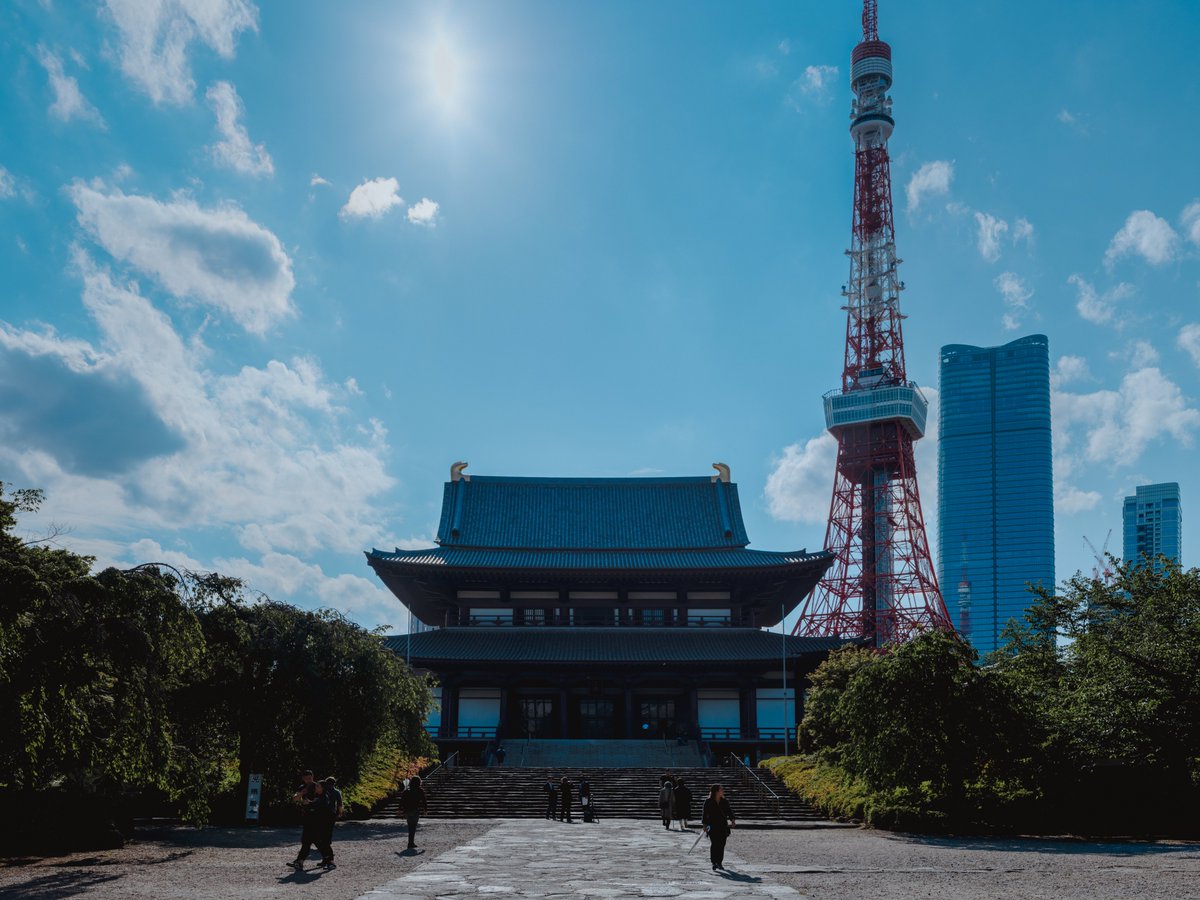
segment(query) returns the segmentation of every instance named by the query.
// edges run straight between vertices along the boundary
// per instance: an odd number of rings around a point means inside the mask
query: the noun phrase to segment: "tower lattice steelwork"
[[[850,131],[855,147],[855,190],[849,283],[843,290],[847,314],[845,357],[841,388],[823,397],[827,428],[838,441],[837,464],[825,546],[838,556],[822,582],[805,603],[793,633],[801,635],[863,637],[878,647],[903,640],[926,628],[953,629],[932,566],[919,496],[913,448],[926,429],[927,401],[915,383],[907,380],[898,294],[905,286],[898,276],[887,143],[894,127],[888,91],[892,84],[891,47],[878,38],[877,0],[864,0],[863,39],[852,51],[851,86],[855,95]]]

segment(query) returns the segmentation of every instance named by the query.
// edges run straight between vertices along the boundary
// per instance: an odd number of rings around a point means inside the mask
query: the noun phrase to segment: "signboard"
[[[259,818],[262,778],[262,774],[254,773],[249,775],[248,782],[245,817],[247,821],[257,822]]]

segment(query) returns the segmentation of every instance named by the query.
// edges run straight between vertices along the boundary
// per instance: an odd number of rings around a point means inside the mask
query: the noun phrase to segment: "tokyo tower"
[[[879,40],[877,0],[864,0],[862,40],[851,53],[851,87],[855,95],[850,132],[855,147],[855,188],[849,282],[844,289],[847,317],[845,353],[841,388],[824,395],[826,426],[838,443],[837,463],[825,545],[837,558],[824,579],[806,600],[794,631],[795,635],[861,637],[876,648],[899,642],[929,628],[953,630],[932,566],[919,497],[913,443],[924,435],[928,404],[918,387],[906,374],[899,295],[904,286],[898,275],[887,142],[895,126],[888,91],[892,84],[891,45]]]

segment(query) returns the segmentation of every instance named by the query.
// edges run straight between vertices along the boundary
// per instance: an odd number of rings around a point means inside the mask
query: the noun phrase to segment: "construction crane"
[[[1112,533],[1112,529],[1110,528],[1104,542],[1102,550],[1098,551],[1092,541],[1084,534],[1083,541],[1093,554],[1096,564],[1093,568],[1092,576],[1094,580],[1100,580],[1106,585],[1111,583],[1114,575],[1111,564],[1111,559],[1108,553],[1108,548]]]

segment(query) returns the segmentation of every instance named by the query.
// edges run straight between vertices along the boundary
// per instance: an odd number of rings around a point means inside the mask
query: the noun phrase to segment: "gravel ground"
[[[353,898],[401,876],[422,863],[483,833],[495,823],[476,821],[423,821],[417,836],[418,852],[406,852],[407,826],[401,821],[340,822],[334,837],[337,868],[327,871],[315,868],[319,856],[314,852],[303,874],[286,867],[298,850],[299,828],[206,829],[170,828],[139,830],[134,841],[119,850],[33,859],[0,859],[0,896],[37,900],[82,896],[126,900],[143,898],[235,898],[290,897]]]
[[[1003,897],[1007,900],[1081,898],[1092,900],[1128,900],[1132,898],[1200,898],[1200,844],[1171,842],[1087,842],[1070,840],[920,837],[855,828],[819,827],[735,831],[728,848],[746,862],[746,871],[792,887],[811,900],[830,898],[964,900]]]

